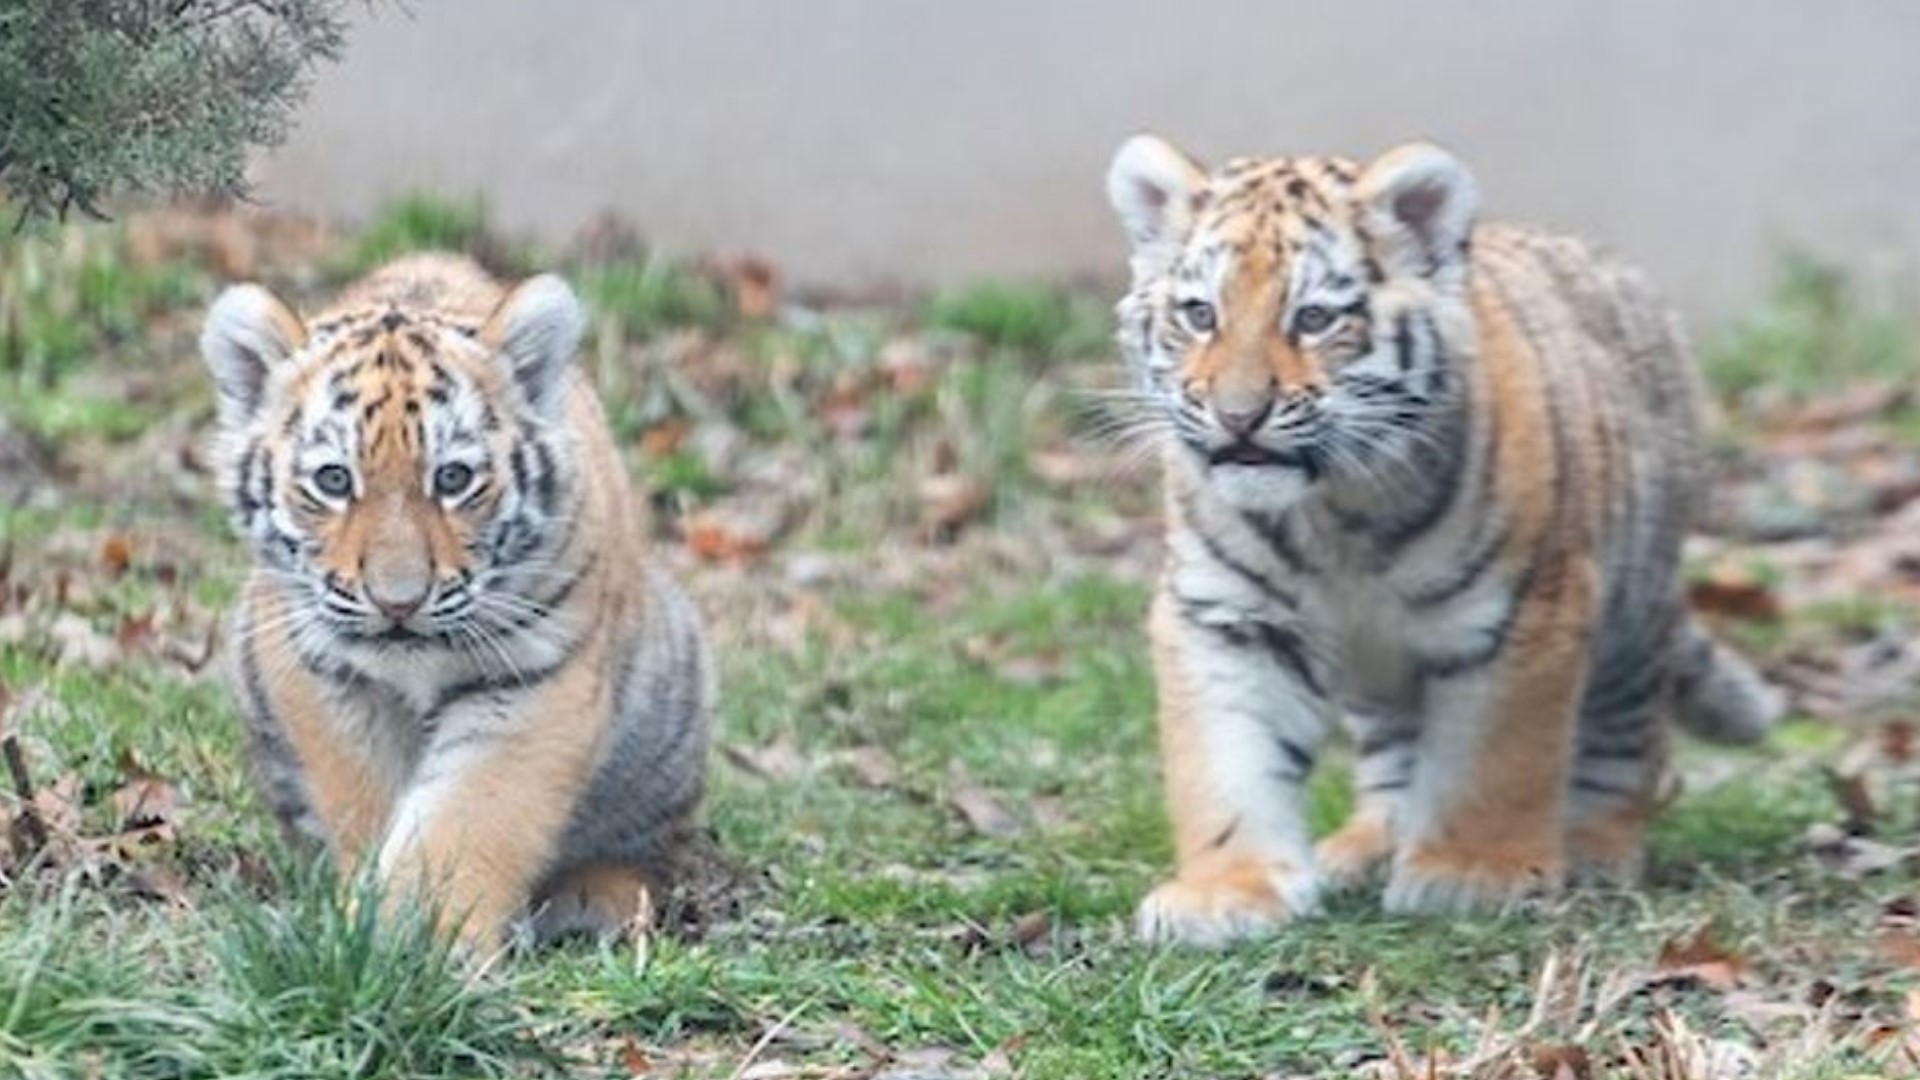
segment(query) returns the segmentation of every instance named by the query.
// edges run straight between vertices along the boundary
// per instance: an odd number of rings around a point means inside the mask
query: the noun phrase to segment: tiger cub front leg
[[[1579,566],[1538,569],[1528,590],[1509,600],[1495,623],[1468,629],[1454,651],[1423,657],[1423,712],[1411,785],[1399,814],[1395,856],[1384,900],[1387,910],[1399,912],[1453,912],[1506,908],[1524,899],[1559,889],[1565,877],[1564,818],[1573,743],[1585,679],[1593,593],[1591,572]]]
[[[541,875],[549,870],[572,810],[572,795],[582,788],[594,739],[567,722],[595,714],[596,703],[568,695],[568,672],[526,700],[505,705],[493,702],[449,710],[409,784],[398,801],[379,853],[378,866],[390,906],[411,899],[428,900],[443,929],[452,929],[467,945],[483,950],[500,946],[509,923],[524,910]]]
[[[1266,931],[1316,906],[1318,887],[1310,838],[1304,815],[1304,785],[1324,729],[1325,703],[1301,640],[1288,628],[1255,622],[1208,622],[1222,612],[1195,611],[1164,591],[1155,603],[1151,619],[1167,799],[1174,828],[1177,866],[1173,878],[1160,885],[1141,904],[1138,921],[1142,938],[1214,946]]]
[[[1400,813],[1399,804],[1411,782],[1418,729],[1415,723],[1398,711],[1370,707],[1349,709],[1345,719],[1354,741],[1356,757],[1354,783],[1357,806],[1343,826],[1317,843],[1316,853],[1322,874],[1332,884],[1343,886],[1360,883],[1388,864],[1395,847],[1395,820]]]

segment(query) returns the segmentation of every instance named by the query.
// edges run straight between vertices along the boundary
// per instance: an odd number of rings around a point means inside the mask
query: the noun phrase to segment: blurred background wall
[[[342,64],[324,71],[293,140],[258,166],[266,202],[352,220],[411,188],[483,196],[503,226],[559,240],[599,210],[614,209],[668,249],[758,251],[800,285],[931,285],[983,277],[1115,276],[1123,251],[1100,190],[1106,159],[1125,134],[1151,127],[1204,156],[1333,150],[1362,157],[1412,134],[1442,139],[1475,166],[1491,213],[1547,221],[1607,241],[1645,265],[1698,316],[1729,313],[1758,294],[1783,243],[1891,273],[1914,264],[1920,237],[1920,3],[1811,3],[1804,0],[1543,0],[1283,2],[1279,0],[786,0],[413,0],[366,18]]]

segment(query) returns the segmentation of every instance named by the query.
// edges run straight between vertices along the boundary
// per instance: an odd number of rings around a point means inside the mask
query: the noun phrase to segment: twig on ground
[[[17,736],[9,732],[0,733],[0,755],[4,755],[13,786],[20,802],[19,822],[24,840],[24,850],[15,852],[23,861],[37,854],[46,847],[49,837],[35,804],[33,783],[20,750]]]

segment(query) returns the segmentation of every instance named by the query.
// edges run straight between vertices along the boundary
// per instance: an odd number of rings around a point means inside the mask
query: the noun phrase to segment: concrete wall
[[[945,283],[981,276],[1114,275],[1122,252],[1099,181],[1112,148],[1132,130],[1154,128],[1204,156],[1331,149],[1362,157],[1408,135],[1437,137],[1475,165],[1491,212],[1546,221],[1607,240],[1647,267],[1697,313],[1722,313],[1755,296],[1780,241],[1880,266],[1907,267],[1920,249],[1920,2],[1737,0],[1210,0],[970,0],[409,0],[410,16],[387,4],[358,31],[345,62],[322,73],[295,138],[259,166],[268,201],[350,219],[409,187],[483,193],[505,225],[558,238],[601,208],[614,208],[670,249],[755,249],[803,283]]]

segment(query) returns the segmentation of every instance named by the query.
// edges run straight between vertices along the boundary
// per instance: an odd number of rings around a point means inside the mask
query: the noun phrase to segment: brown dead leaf
[[[1720,566],[1710,576],[1693,582],[1688,588],[1688,601],[1693,610],[1706,614],[1751,621],[1774,622],[1783,617],[1782,605],[1772,589],[1739,567]]]
[[[729,763],[756,778],[771,781],[785,781],[798,778],[807,771],[807,763],[799,749],[796,737],[790,732],[782,732],[771,741],[759,747],[749,747],[731,743],[722,747],[722,754]]]
[[[189,674],[198,674],[212,661],[219,648],[219,624],[215,622],[209,625],[205,637],[192,652],[180,642],[170,642],[162,649],[162,655],[169,661],[177,665]]]
[[[138,768],[129,770],[129,779],[111,795],[110,800],[120,830],[127,831],[162,826],[170,828],[177,824],[183,799],[171,781]]]
[[[1885,415],[1911,402],[1914,392],[1913,387],[1902,382],[1871,381],[1849,386],[1839,391],[1809,400],[1782,417],[1782,426],[1788,430],[1799,432],[1821,431],[1850,426]]]
[[[930,541],[946,541],[985,511],[991,501],[992,491],[984,482],[961,473],[945,473],[928,477],[921,481],[919,491],[922,513],[923,536]]]
[[[970,828],[981,835],[996,837],[1006,837],[1018,834],[1024,828],[1019,820],[998,797],[973,781],[962,764],[955,762],[949,773],[948,802]]]
[[[1877,951],[1883,960],[1897,967],[1920,970],[1920,936],[1894,929],[1882,929],[1877,936]]]
[[[770,546],[772,537],[769,532],[759,527],[761,523],[716,511],[704,511],[689,516],[683,526],[684,539],[689,550],[702,559],[715,562],[747,562],[763,556]]]
[[[31,803],[35,814],[53,840],[73,840],[79,836],[82,822],[81,814],[84,785],[78,773],[69,771],[59,776],[51,785],[34,790]]]
[[[142,651],[150,645],[156,636],[156,615],[152,610],[136,615],[130,614],[122,617],[115,634],[115,643],[123,653],[132,653]]]
[[[109,535],[102,545],[99,558],[102,567],[109,577],[116,578],[123,576],[132,565],[134,554],[134,544],[130,537],[119,533]]]
[[[901,769],[896,759],[884,748],[872,745],[864,745],[839,752],[832,758],[835,765],[847,768],[863,786],[878,790],[894,789],[901,783]]]
[[[1526,1054],[1529,1065],[1537,1076],[1551,1080],[1589,1080],[1594,1074],[1592,1060],[1587,1051],[1580,1046],[1569,1044],[1541,1044],[1528,1049]]]
[[[1690,937],[1671,939],[1663,945],[1656,961],[1655,982],[1695,983],[1723,992],[1736,989],[1746,977],[1750,966],[1745,958],[1723,947],[1713,940],[1710,929],[1703,927]]]
[[[1012,928],[1013,943],[1029,956],[1036,956],[1049,951],[1054,925],[1051,913],[1045,909],[1029,912],[1016,918]]]
[[[127,868],[117,884],[133,896],[141,900],[161,902],[182,910],[191,908],[193,904],[185,879],[177,868],[158,863],[148,863],[140,866]]]
[[[1865,776],[1858,772],[1844,772],[1830,767],[1823,767],[1822,773],[1830,790],[1840,805],[1845,816],[1841,827],[1852,836],[1871,834],[1881,815],[1868,788]]]
[[[1913,760],[1915,755],[1916,731],[1920,726],[1910,720],[1894,720],[1881,725],[1878,734],[1879,752],[1891,763],[1904,764]]]
[[[680,448],[692,432],[692,424],[684,418],[675,417],[667,419],[648,428],[642,433],[639,444],[643,454],[655,458],[668,456]]]
[[[649,1076],[653,1065],[633,1035],[625,1034],[622,1039],[618,1053],[621,1066],[631,1078],[639,1078]]]
[[[777,314],[779,295],[777,270],[769,261],[753,255],[741,255],[722,261],[720,270],[734,301],[736,311],[743,318],[751,320],[766,320]]]

